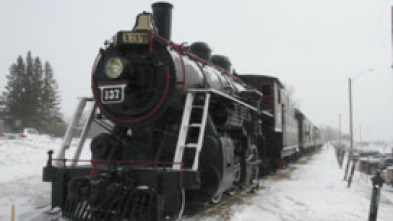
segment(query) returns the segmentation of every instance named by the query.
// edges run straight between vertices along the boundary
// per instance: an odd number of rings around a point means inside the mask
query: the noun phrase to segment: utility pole
[[[348,153],[348,158],[346,167],[345,172],[344,180],[347,180],[348,170],[349,170],[350,162],[352,157],[353,151],[353,127],[352,122],[353,118],[352,113],[352,79],[350,78],[348,79],[349,97],[349,106],[350,124],[350,149]]]
[[[353,152],[353,112],[352,95],[352,79],[350,78],[348,79],[349,87],[349,101],[350,119],[350,151],[349,153],[352,158]]]
[[[354,172],[356,166],[357,160],[353,155],[353,145],[354,141],[353,136],[353,114],[352,95],[352,80],[353,79],[349,78],[349,90],[350,110],[350,150],[349,154],[350,156],[348,159],[348,161],[352,160],[352,167],[350,175],[348,181],[348,188],[350,188]]]
[[[349,105],[350,125],[350,149],[348,155],[348,159],[345,172],[344,180],[347,180],[348,172],[350,164],[350,161],[353,160],[353,168],[355,167],[356,161],[357,160],[353,155],[354,142],[353,139],[353,114],[352,95],[352,84],[354,80],[368,72],[372,71],[373,69],[371,68],[366,70],[365,70],[362,72],[351,78],[348,78],[349,99]],[[348,187],[350,187],[354,170],[355,169],[352,169],[350,177],[348,180]]]

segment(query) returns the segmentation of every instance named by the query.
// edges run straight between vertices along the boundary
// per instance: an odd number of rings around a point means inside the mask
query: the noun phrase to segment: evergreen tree
[[[45,62],[44,74],[43,79],[43,86],[41,96],[41,102],[42,108],[41,110],[45,124],[43,127],[44,131],[50,132],[51,128],[60,123],[63,123],[62,117],[59,110],[60,99],[58,93],[58,86],[57,82],[54,77],[53,70],[49,62]]]
[[[49,62],[46,62],[44,69],[43,69],[41,60],[37,56],[34,60],[29,50],[26,57],[26,61],[23,60],[22,56],[19,56],[16,63],[12,64],[10,68],[10,72],[7,76],[8,81],[3,95],[6,101],[6,114],[11,121],[8,123],[10,127],[18,128],[25,127],[34,127],[43,132],[48,133],[61,128],[57,133],[62,133],[64,124],[59,109],[60,99],[58,93],[58,86],[53,74],[53,70]]]
[[[43,73],[42,64],[38,56],[34,59],[34,60],[31,78],[30,81],[31,94],[30,92],[31,103],[32,113],[31,112],[32,123],[36,129],[41,129],[42,125],[42,115],[41,106],[42,100],[41,96],[43,87]]]
[[[30,50],[27,54],[26,59],[26,73],[25,73],[23,78],[22,79],[22,84],[24,88],[25,92],[23,97],[22,98],[21,102],[22,107],[19,108],[23,108],[24,105],[25,113],[25,119],[22,123],[24,124],[24,126],[34,127],[37,125],[34,125],[33,121],[37,114],[36,102],[36,98],[33,97],[33,94],[32,81],[34,73],[33,64],[33,60]]]
[[[25,98],[26,94],[26,90],[23,84],[26,70],[26,66],[22,56],[19,56],[16,63],[12,64],[10,68],[10,73],[6,76],[8,81],[6,86],[3,95],[6,101],[6,113],[8,117],[14,121],[7,123],[16,125],[9,125],[11,126],[18,127],[23,125],[14,124],[17,122],[26,122],[25,118],[26,116],[26,108],[23,107],[23,101],[27,99]]]

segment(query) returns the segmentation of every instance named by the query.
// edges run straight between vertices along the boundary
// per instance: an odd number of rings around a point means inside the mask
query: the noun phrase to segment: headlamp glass
[[[105,74],[106,74],[108,78],[113,78],[111,79],[117,78],[120,76],[123,70],[123,64],[120,58],[110,58],[105,65]]]

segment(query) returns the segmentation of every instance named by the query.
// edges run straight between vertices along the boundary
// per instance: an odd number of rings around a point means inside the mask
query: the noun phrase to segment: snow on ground
[[[276,221],[355,221],[368,220],[372,187],[370,177],[356,170],[351,189],[347,189],[347,182],[343,181],[344,173],[344,169],[339,169],[333,147],[329,145],[325,145],[320,152],[308,159],[307,157],[292,165],[288,168],[274,175],[267,177],[264,181],[265,188],[260,189],[255,196],[247,197],[229,208],[220,208],[220,211],[214,213],[210,212],[195,218],[191,218],[188,220],[221,221],[230,219],[232,221],[258,221],[263,220]],[[378,215],[378,221],[389,221],[393,220],[393,187],[384,185],[382,189]]]
[[[16,221],[27,221],[36,216],[44,211],[49,209],[50,203],[50,197],[51,183],[46,183],[42,182],[42,170],[45,165],[48,158],[47,151],[54,150],[55,152],[53,156],[56,157],[56,150],[58,150],[62,143],[62,139],[54,139],[44,136],[36,138],[25,140],[0,140],[0,221],[10,220],[11,206],[14,203],[16,212]],[[82,159],[90,159],[89,146],[90,140],[88,140],[82,153]],[[67,158],[72,158],[75,149],[78,141],[71,143],[71,151],[67,151]]]
[[[261,216],[270,221],[279,220],[311,220],[348,221],[367,220],[369,211],[372,184],[368,176],[356,171],[353,184],[349,190],[347,187],[347,183],[343,181],[344,170],[339,168],[334,153],[334,148],[326,145],[321,152],[313,157],[305,164],[296,164],[292,166],[297,168],[287,177],[276,182],[273,176],[268,178],[267,188],[251,199],[250,205],[246,206],[238,206],[234,208],[236,211],[232,219],[233,221],[244,220],[260,220]],[[381,202],[379,210],[379,221],[386,220],[392,220],[393,216],[393,188],[384,186],[382,193]]]
[[[268,177],[263,180],[263,187],[255,195],[243,197],[228,206],[223,206],[218,210],[184,220],[191,221],[203,220],[208,221],[251,221],[255,220],[282,221],[344,221],[362,221],[368,219],[371,191],[372,187],[369,176],[356,171],[351,189],[347,189],[347,183],[343,181],[344,170],[338,167],[333,146],[325,145],[320,152],[310,157],[306,157],[288,168]],[[61,140],[42,137],[34,140],[0,140],[0,221],[10,220],[10,208],[13,203],[16,208],[16,221],[29,221],[50,207],[50,183],[41,182],[42,168],[46,164],[48,150],[52,149],[56,150],[61,144]],[[393,219],[393,187],[384,185],[381,194],[381,200],[378,213],[378,221],[389,221]],[[87,141],[81,158],[86,159],[90,158],[89,143]],[[74,144],[70,149],[76,149]],[[70,158],[74,151],[70,151]]]

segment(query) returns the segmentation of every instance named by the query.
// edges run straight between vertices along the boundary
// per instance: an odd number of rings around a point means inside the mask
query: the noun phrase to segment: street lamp
[[[349,98],[349,105],[350,125],[350,150],[348,154],[348,158],[345,173],[344,180],[346,180],[347,179],[348,171],[351,159],[352,158],[353,158],[353,116],[352,94],[352,82],[356,79],[368,72],[373,71],[372,67],[371,69],[368,69],[361,72],[354,77],[352,78],[348,78]],[[348,181],[348,187],[350,187],[356,162],[355,160],[352,165],[351,174]]]

